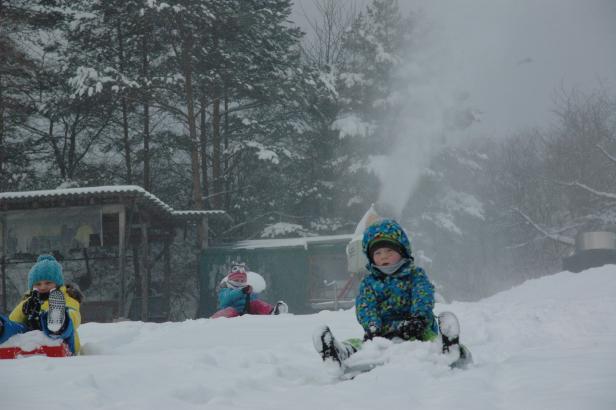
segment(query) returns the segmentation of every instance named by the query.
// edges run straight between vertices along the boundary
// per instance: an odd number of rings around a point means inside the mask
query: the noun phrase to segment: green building
[[[204,250],[201,259],[201,281],[200,316],[208,317],[216,310],[216,287],[222,278],[227,274],[230,263],[234,261],[246,263],[249,270],[261,274],[267,282],[267,288],[261,295],[263,299],[271,303],[280,300],[287,302],[291,313],[310,313],[324,309],[348,308],[353,305],[359,281],[359,275],[349,273],[347,269],[346,247],[353,235],[337,235],[301,238],[249,240],[238,242],[229,246],[211,247]]]

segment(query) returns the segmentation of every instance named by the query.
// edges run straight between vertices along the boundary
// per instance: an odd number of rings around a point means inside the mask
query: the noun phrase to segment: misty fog
[[[398,114],[391,119],[393,139],[387,153],[370,157],[370,165],[380,181],[377,205],[386,213],[405,220],[418,247],[427,254],[436,271],[432,274],[457,287],[450,295],[473,298],[506,288],[527,278],[561,270],[560,258],[573,252],[570,242],[584,229],[614,230],[614,183],[608,182],[614,174],[614,159],[601,149],[605,143],[614,148],[614,93],[616,80],[616,4],[609,1],[495,1],[479,0],[467,2],[414,0],[400,2],[401,13],[411,13],[414,25],[411,42],[405,50],[395,83]],[[296,19],[310,37],[315,35],[315,23],[327,2],[297,1]],[[576,157],[572,169],[581,162],[594,162],[593,171],[547,169],[546,156],[554,149],[562,151],[563,157]],[[511,172],[506,165],[528,174],[501,187],[500,195],[512,196],[503,202],[490,198],[495,176],[485,178],[485,172]],[[541,199],[527,203],[508,190],[521,183],[521,195],[553,194],[555,203],[551,208]],[[605,192],[565,188],[565,183],[581,182],[579,178],[605,184]],[[360,13],[369,1],[344,2],[347,12]],[[585,203],[585,210],[564,209],[563,202]],[[465,216],[475,220],[464,227],[456,225]],[[595,128],[603,128],[600,135],[583,135]],[[576,152],[577,144],[587,145],[586,152]],[[570,133],[578,133],[576,141],[571,145]],[[510,165],[494,155],[506,155]],[[559,192],[546,194],[546,186]],[[424,194],[441,198],[419,198]],[[596,124],[571,124],[592,121]],[[430,183],[443,186],[427,188]],[[442,166],[454,168],[443,172]]]

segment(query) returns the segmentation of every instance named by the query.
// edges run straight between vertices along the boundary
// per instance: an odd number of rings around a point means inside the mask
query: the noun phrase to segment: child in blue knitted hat
[[[80,296],[72,292],[68,293],[64,281],[62,267],[52,255],[40,255],[28,274],[28,292],[14,309],[8,317],[0,315],[0,343],[4,342],[14,335],[34,330],[41,330],[49,337],[55,339],[64,339],[73,354],[79,354],[80,344],[77,329],[81,322],[80,307]]]

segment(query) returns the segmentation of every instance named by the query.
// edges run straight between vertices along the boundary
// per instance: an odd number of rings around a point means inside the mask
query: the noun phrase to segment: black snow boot
[[[444,354],[454,350],[459,350],[459,358],[449,366],[453,368],[464,368],[473,361],[472,356],[467,347],[460,343],[459,339],[460,331],[460,326],[457,317],[451,312],[444,312],[438,315],[438,321],[442,344],[442,351]]]
[[[278,315],[284,313],[288,313],[288,305],[283,301],[278,301],[272,310],[271,315]]]
[[[324,361],[329,360],[335,361],[338,365],[342,366],[342,362],[348,358],[349,356],[357,351],[354,347],[347,343],[343,342],[341,343],[336,340],[328,326],[323,326],[316,329],[313,334],[313,345]]]

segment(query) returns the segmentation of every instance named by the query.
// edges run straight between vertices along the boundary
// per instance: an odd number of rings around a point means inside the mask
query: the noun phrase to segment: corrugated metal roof
[[[68,199],[86,197],[103,197],[119,195],[124,196],[135,196],[141,198],[149,205],[160,209],[174,218],[187,219],[198,216],[228,216],[224,210],[187,210],[177,211],[154,195],[139,186],[133,185],[114,185],[112,186],[104,186],[77,188],[71,188],[48,190],[43,190],[12,192],[8,192],[0,193],[0,206],[4,202],[14,203],[35,200],[41,200],[53,198],[64,198]]]
[[[217,215],[227,213],[223,210],[184,210],[180,211],[172,211],[173,215],[178,217],[189,216],[211,215],[215,214]]]

